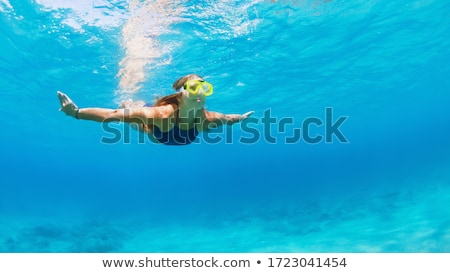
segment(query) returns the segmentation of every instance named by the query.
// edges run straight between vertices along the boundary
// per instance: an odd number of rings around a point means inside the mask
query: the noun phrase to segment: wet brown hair
[[[156,106],[173,105],[177,109],[179,105],[181,100],[182,93],[180,92],[176,92],[176,93],[159,98],[154,104],[154,106]],[[190,74],[180,78],[173,83],[173,86],[174,90],[178,90],[182,88],[187,81],[195,79],[203,80],[204,79],[200,76],[196,74]]]

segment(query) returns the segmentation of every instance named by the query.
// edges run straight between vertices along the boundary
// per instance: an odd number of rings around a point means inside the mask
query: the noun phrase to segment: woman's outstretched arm
[[[239,122],[247,118],[254,113],[254,111],[250,111],[244,114],[225,114],[217,112],[212,112],[204,110],[205,120],[202,127],[203,130],[206,130],[211,127],[216,127],[221,126],[226,124],[229,125]]]
[[[64,112],[64,113],[77,119],[90,120],[100,122],[107,122],[118,121],[138,123],[153,124],[153,119],[163,118],[169,114],[174,109],[170,106],[156,107],[128,108],[122,109],[94,108],[78,108],[68,96],[58,90],[57,94],[61,105],[60,111]]]

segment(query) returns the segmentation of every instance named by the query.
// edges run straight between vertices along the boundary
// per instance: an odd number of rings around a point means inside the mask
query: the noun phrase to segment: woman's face
[[[195,107],[203,106],[208,95],[212,94],[212,85],[199,78],[200,79],[192,79],[186,82],[181,92],[186,103]]]
[[[181,90],[182,94],[184,100],[186,104],[196,107],[203,107],[205,103],[206,98],[201,91],[197,94],[196,95],[192,94],[185,90]]]

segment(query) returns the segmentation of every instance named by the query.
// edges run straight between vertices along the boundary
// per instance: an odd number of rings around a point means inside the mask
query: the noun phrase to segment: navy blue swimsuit
[[[159,127],[153,125],[153,134],[156,139],[161,143],[167,145],[186,145],[194,142],[199,133],[195,125],[194,127],[188,130],[183,130],[178,127],[179,110],[175,110],[177,111],[176,116],[176,121],[174,127],[170,130],[166,132],[162,132]],[[149,107],[150,105],[146,104],[145,106]]]

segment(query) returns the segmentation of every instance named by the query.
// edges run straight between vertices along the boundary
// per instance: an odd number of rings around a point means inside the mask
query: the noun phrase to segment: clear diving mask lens
[[[200,94],[200,90],[204,96],[209,96],[213,94],[213,86],[209,83],[204,81],[198,80],[190,80],[185,83],[184,88],[187,91],[191,94],[196,95]]]

